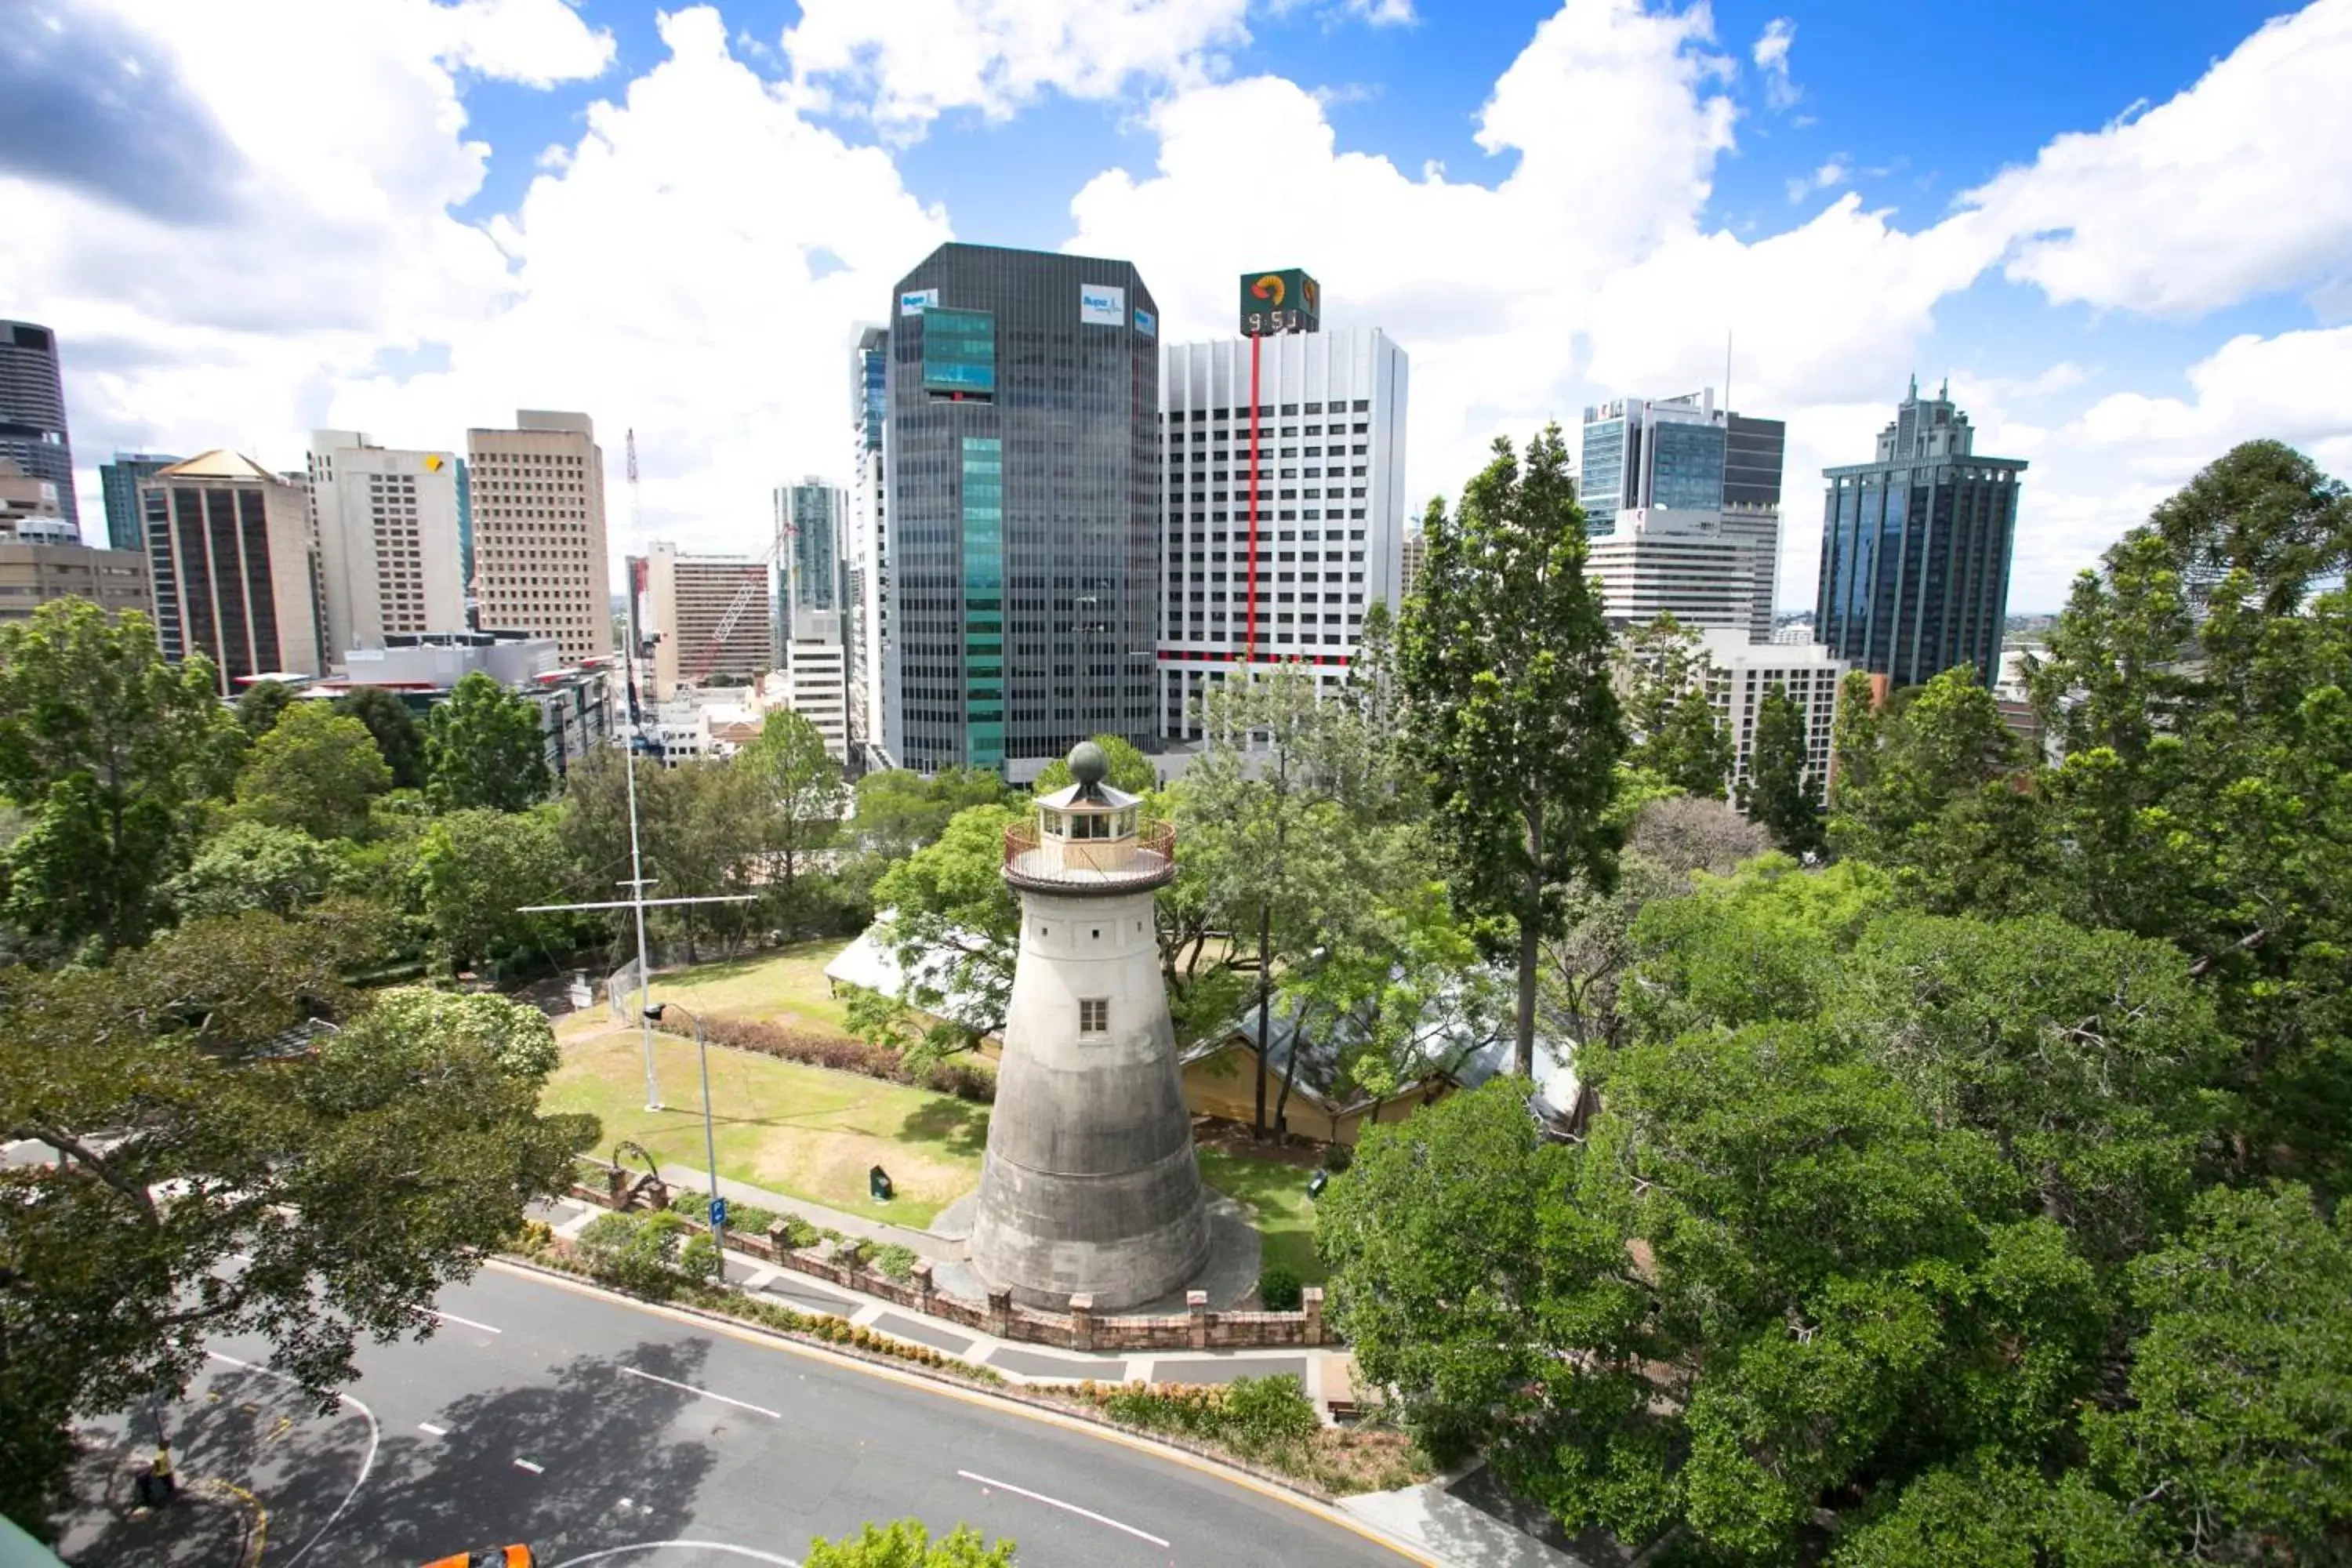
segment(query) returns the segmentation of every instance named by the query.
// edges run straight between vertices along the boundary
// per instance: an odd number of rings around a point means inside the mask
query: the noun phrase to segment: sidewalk
[[[963,1242],[924,1230],[875,1220],[722,1176],[716,1191],[731,1205],[753,1205],[781,1214],[791,1214],[812,1224],[878,1245],[899,1245],[935,1261],[958,1260],[965,1256]],[[662,1180],[676,1189],[706,1194],[712,1190],[708,1174],[696,1167],[664,1163],[656,1168]]]

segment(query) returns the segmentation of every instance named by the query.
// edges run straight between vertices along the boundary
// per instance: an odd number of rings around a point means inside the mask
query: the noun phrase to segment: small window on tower
[[[1082,1035],[1096,1036],[1108,1034],[1108,998],[1084,998],[1079,1001],[1080,1014],[1080,1031]]]

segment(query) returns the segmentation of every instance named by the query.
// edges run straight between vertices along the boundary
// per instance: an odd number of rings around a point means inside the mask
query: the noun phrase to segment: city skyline
[[[1331,292],[1330,327],[1380,327],[1414,355],[1417,405],[1405,479],[1413,503],[1458,489],[1496,434],[1520,438],[1592,403],[1726,382],[1724,402],[1788,419],[1787,517],[1824,468],[1856,460],[1907,375],[1950,384],[1994,447],[2036,464],[2011,603],[2054,609],[2072,575],[2214,450],[2274,433],[2336,469],[2352,466],[2352,331],[2342,315],[2352,216],[2331,171],[2351,110],[2327,87],[2352,60],[2352,4],[2324,0],[2276,21],[2238,1],[2155,16],[2095,5],[2003,22],[2010,89],[1987,95],[1958,73],[1889,71],[1929,41],[1926,22],[1840,3],[1810,7],[1341,0],[1281,9],[1223,0],[1079,30],[1062,13],[1017,27],[995,0],[950,6],[967,49],[929,57],[877,6],[684,6],[518,0],[499,26],[447,5],[222,6],[202,22],[149,0],[96,0],[69,13],[43,0],[50,28],[18,66],[62,86],[56,135],[0,173],[44,244],[10,260],[0,306],[61,336],[82,503],[95,515],[105,453],[231,448],[292,468],[310,428],[352,428],[428,450],[512,406],[572,406],[640,436],[645,528],[614,543],[614,562],[662,536],[696,550],[758,550],[771,487],[809,471],[842,481],[836,365],[898,274],[946,238],[1131,257],[1163,297],[1166,342],[1219,334],[1230,275],[1273,254],[1314,270]],[[294,80],[266,104],[240,96],[234,59],[331,58],[351,46],[362,81]],[[100,109],[126,59],[141,70],[155,115],[129,122]],[[1780,607],[1805,605],[1820,541],[1791,530]],[[1232,179],[1244,165],[1284,170],[1282,202],[1235,205]],[[2263,179],[2174,180],[2189,166],[2263,170]],[[677,147],[728,152],[683,169]],[[818,200],[746,201],[778,187]]]

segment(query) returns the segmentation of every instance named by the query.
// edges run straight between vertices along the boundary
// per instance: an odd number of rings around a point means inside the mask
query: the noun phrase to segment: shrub
[[[1269,1311],[1292,1311],[1300,1309],[1302,1298],[1302,1284],[1297,1274],[1286,1267],[1276,1265],[1263,1270],[1257,1287],[1257,1293],[1262,1308]]]
[[[590,1275],[601,1281],[633,1294],[659,1299],[672,1293],[682,1279],[679,1252],[691,1230],[679,1216],[669,1213],[650,1214],[609,1213],[598,1215],[580,1235],[576,1242]]]
[[[703,1017],[704,1037],[712,1043],[838,1071],[844,1071],[929,1089],[978,1103],[993,1103],[995,1086],[994,1069],[976,1061],[935,1062],[919,1075],[908,1070],[901,1049],[845,1036],[819,1035],[768,1021],[714,1014]],[[664,1018],[656,1026],[668,1033],[690,1037],[691,1026],[681,1019]]]
[[[798,1215],[787,1215],[778,1217],[783,1227],[782,1242],[785,1247],[795,1249],[814,1247],[823,1237],[823,1234],[815,1225]]]
[[[730,1200],[726,1223],[730,1231],[739,1235],[764,1235],[781,1216],[761,1205],[737,1203]],[[698,1224],[707,1223],[710,1196],[708,1193],[681,1192],[672,1196],[668,1206],[671,1211]]]
[[[709,1232],[697,1232],[688,1237],[678,1251],[677,1270],[691,1280],[716,1280],[723,1278],[723,1264],[717,1240]]]
[[[1342,1173],[1351,1166],[1353,1158],[1353,1150],[1351,1146],[1342,1143],[1330,1144],[1324,1152],[1321,1161],[1323,1168],[1333,1174]]]
[[[1320,1428],[1321,1421],[1299,1378],[1286,1374],[1257,1378],[1243,1377],[1227,1385],[1223,1415],[1227,1436],[1247,1449],[1308,1439]]]
[[[907,1518],[880,1529],[868,1522],[858,1536],[834,1542],[820,1538],[812,1541],[805,1560],[806,1568],[1015,1568],[1014,1542],[1002,1539],[990,1546],[969,1526],[960,1525],[951,1534],[934,1542],[920,1521]]]
[[[876,1248],[872,1259],[873,1267],[887,1278],[902,1282],[911,1279],[918,1257],[912,1249],[902,1245],[887,1244]]]

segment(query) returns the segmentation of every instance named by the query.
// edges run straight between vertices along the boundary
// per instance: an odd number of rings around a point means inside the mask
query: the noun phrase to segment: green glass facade
[[[1003,442],[994,437],[962,438],[961,472],[963,573],[966,765],[998,768],[1004,760],[1003,572]]]
[[[995,322],[991,311],[932,308],[926,311],[923,325],[923,384],[927,393],[992,399],[995,390]]]

